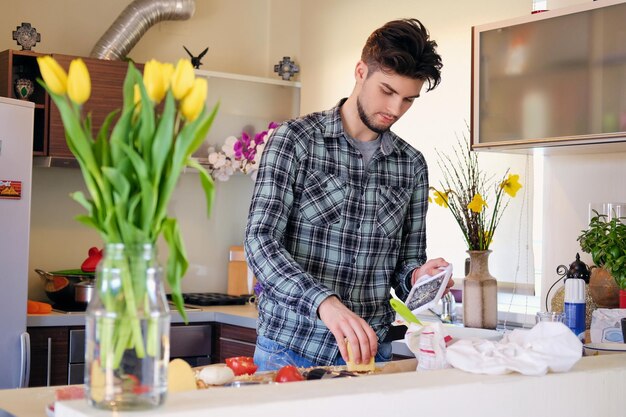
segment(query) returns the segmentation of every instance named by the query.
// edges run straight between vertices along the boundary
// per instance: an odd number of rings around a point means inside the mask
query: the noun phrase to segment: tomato
[[[283,383],[284,382],[289,382],[300,381],[304,380],[304,378],[297,368],[292,365],[286,365],[281,368],[277,373],[275,378],[275,382]]]
[[[237,376],[246,374],[251,375],[255,373],[258,367],[254,363],[252,357],[238,356],[240,357],[233,357],[225,359],[226,364],[233,372]]]

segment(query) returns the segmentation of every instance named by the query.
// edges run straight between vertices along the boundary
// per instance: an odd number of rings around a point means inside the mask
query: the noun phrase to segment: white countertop
[[[216,416],[242,417],[259,416],[317,416],[321,414],[346,417],[363,416],[411,415],[481,417],[576,416],[621,416],[626,408],[626,354],[582,358],[568,373],[553,373],[540,377],[531,377],[515,374],[492,376],[470,374],[454,369],[420,372],[410,372],[362,377],[231,388],[219,388],[172,394],[164,406],[151,411],[113,413],[91,408],[83,399],[56,403],[56,417],[126,417],[165,417]],[[0,406],[20,417],[43,417],[45,407],[54,397],[53,388],[28,389],[0,391]]]

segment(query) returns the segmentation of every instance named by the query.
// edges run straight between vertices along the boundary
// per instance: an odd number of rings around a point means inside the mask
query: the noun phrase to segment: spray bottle
[[[586,321],[586,292],[585,281],[580,278],[566,278],[565,283],[564,308],[566,324],[583,343],[584,343],[586,326],[585,319]]]

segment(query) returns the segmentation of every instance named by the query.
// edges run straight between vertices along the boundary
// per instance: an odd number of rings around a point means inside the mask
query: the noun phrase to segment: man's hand
[[[369,362],[370,358],[376,355],[378,344],[378,340],[376,334],[367,322],[348,309],[336,296],[330,296],[319,305],[318,312],[320,318],[329,329],[336,339],[342,358],[348,363],[348,356],[345,340],[347,338],[352,348],[353,359],[356,364]]]
[[[431,276],[436,274],[440,272],[439,268],[448,266],[450,264],[442,258],[438,258],[429,260],[420,267],[415,269],[412,274],[411,285],[414,285],[416,281],[420,279],[422,276],[427,275]],[[454,284],[453,279],[450,279],[447,284],[447,287],[444,293],[445,295]]]

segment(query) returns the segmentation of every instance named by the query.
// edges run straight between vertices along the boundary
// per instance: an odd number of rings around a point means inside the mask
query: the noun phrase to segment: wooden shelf
[[[275,85],[283,86],[288,87],[300,88],[302,84],[298,81],[288,81],[280,79],[275,79],[255,76],[211,71],[201,70],[195,70],[196,75],[204,77],[208,79],[213,78],[227,79],[239,81],[246,81],[256,83]]]

